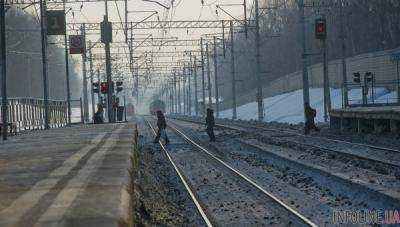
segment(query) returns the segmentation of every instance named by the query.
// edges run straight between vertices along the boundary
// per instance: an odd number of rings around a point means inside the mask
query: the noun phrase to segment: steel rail
[[[368,144],[356,143],[343,140],[327,138],[319,136],[309,136],[298,133],[294,131],[285,130],[268,128],[264,128],[257,126],[250,126],[250,127],[261,130],[268,131],[280,132],[284,132],[288,134],[299,136],[305,138],[311,138],[315,139],[315,138],[324,140],[338,143],[342,143],[351,145],[356,146],[366,147],[379,150],[388,151],[398,153],[400,153],[400,150],[384,147],[377,146]],[[242,127],[246,127],[244,126],[239,126]]]
[[[313,144],[305,143],[300,142],[288,139],[287,142],[292,142],[301,145],[306,146],[313,147],[317,149],[337,153],[343,155],[352,157],[371,162],[377,162],[381,164],[386,165],[391,167],[400,168],[400,165],[389,160],[386,161],[368,157],[361,155],[344,151],[341,151],[337,149],[334,149]],[[218,123],[214,125],[217,127],[224,128],[232,130],[249,132],[248,129],[257,129],[266,131],[283,132],[289,135],[299,135],[305,138],[314,138],[316,137],[311,137],[293,132],[289,132],[284,130],[272,129],[267,129],[255,126],[249,126],[235,125],[235,126]],[[361,144],[357,144],[345,141],[337,140],[337,141],[360,146],[369,147],[375,149],[383,150],[388,151],[400,153],[400,151],[393,149],[380,147],[371,145]],[[181,119],[175,119],[178,120],[195,123],[196,124],[202,124],[204,123],[195,120]],[[324,139],[328,141],[330,140],[333,141],[333,140],[327,138],[319,137],[317,139]],[[253,131],[249,133],[254,133]]]
[[[338,143],[342,143],[356,146],[367,147],[374,149],[382,150],[387,151],[393,152],[400,153],[400,150],[395,149],[391,148],[378,146],[369,144],[358,143],[337,139],[333,139],[320,136],[310,136],[302,134],[292,130],[284,130],[280,129],[266,128],[258,126],[250,125],[246,126],[239,124],[236,123],[237,126],[242,127],[250,127],[256,129],[267,131],[280,132],[284,132],[288,134],[295,135],[305,138],[311,138],[315,139],[315,138],[324,140]],[[224,127],[227,125],[219,124],[219,126]]]
[[[317,227],[318,225],[314,223],[306,217],[304,216],[294,209],[266,190],[259,185],[253,180],[247,176],[231,166],[221,159],[216,156],[205,148],[200,145],[188,137],[188,136],[178,129],[170,124],[168,124],[168,128],[169,127],[176,132],[187,141],[202,151],[207,154],[215,160],[220,163],[227,168],[244,180],[249,183],[254,187],[270,198],[282,207],[298,218],[307,225],[313,227]]]
[[[165,146],[163,145],[161,141],[159,141],[159,143],[162,149],[166,155],[168,159],[174,168],[179,177],[184,185],[194,203],[202,217],[204,221],[208,227],[212,227],[213,226],[210,220],[207,216],[199,201],[197,199],[194,192],[193,191],[187,182],[184,176],[175,163],[172,158]],[[156,131],[155,130],[149,121],[144,118],[144,119],[148,125],[151,129],[154,135],[156,135]]]

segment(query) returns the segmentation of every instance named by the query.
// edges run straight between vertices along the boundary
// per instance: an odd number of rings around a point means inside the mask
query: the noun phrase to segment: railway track
[[[308,187],[304,188],[300,185],[300,189],[307,193],[314,190],[313,197],[320,201],[326,201],[326,196],[318,197],[325,194],[326,188],[335,194],[334,202],[338,198],[348,198],[348,204],[353,204],[355,209],[362,209],[362,206],[357,206],[365,201],[361,200],[357,197],[370,198],[368,206],[375,209],[383,209],[389,207],[398,209],[398,194],[398,176],[398,170],[390,170],[386,173],[380,172],[382,166],[373,164],[368,167],[362,163],[353,165],[352,161],[343,163],[341,159],[332,159],[317,155],[313,152],[282,147],[274,145],[270,146],[264,146],[264,142],[247,137],[243,138],[232,137],[228,136],[221,135],[221,139],[215,144],[208,144],[216,153],[233,159],[230,163],[234,164],[239,162],[248,164],[249,168],[243,168],[248,176],[254,176],[258,179],[263,173],[258,172],[257,168],[264,170],[271,171],[270,166],[276,166],[277,175],[281,174],[286,177],[278,178],[284,182],[289,179],[286,183],[299,182],[305,178],[313,179],[310,184],[312,189]],[[169,121],[169,125],[173,123],[179,126],[201,143],[202,140],[207,139],[206,134],[197,138],[197,133],[203,130],[188,123]],[[293,169],[291,177],[287,177],[286,169]],[[258,183],[270,182],[262,179]],[[307,208],[302,208],[303,212],[307,212]],[[333,209],[340,209],[334,206]],[[352,193],[357,191],[357,195]],[[328,206],[332,205],[328,202]]]
[[[400,154],[400,150],[391,148],[378,146],[374,145],[358,143],[351,142],[343,140],[335,139],[328,138],[319,136],[310,136],[299,133],[293,130],[284,130],[280,129],[268,128],[257,126],[249,126],[251,127],[258,130],[275,132],[278,133],[282,133],[283,132],[289,135],[293,135],[309,139],[316,139],[323,140],[329,142],[340,143],[349,145],[353,146],[357,146],[369,148],[378,150],[383,151],[391,152]],[[243,125],[238,125],[244,127],[246,127]]]
[[[170,125],[169,123],[168,127],[177,135],[183,139],[194,148],[204,154],[211,159],[225,168],[242,181],[246,182],[249,185],[258,191],[269,200],[271,201],[281,209],[284,209],[288,214],[288,215],[296,218],[298,223],[300,223],[305,226],[309,226],[316,227],[317,225],[300,213],[268,191],[261,186],[256,182],[246,175],[239,170],[235,168],[215,155],[210,151],[197,143],[182,131],[175,126]],[[168,150],[165,146],[160,143],[161,146],[165,153],[166,153],[169,160],[174,167],[180,178],[184,184],[196,206],[201,214],[207,226],[212,226],[215,224],[209,221],[213,219],[206,215],[208,214],[205,210],[200,204],[202,204],[197,198],[195,190],[190,187],[188,182],[184,179],[188,179],[180,169],[173,159]],[[155,134],[155,131],[149,120],[145,119],[145,120]]]
[[[159,143],[162,149],[166,155],[169,161],[173,167],[184,186],[186,190],[187,191],[200,214],[204,222],[208,227],[212,227],[213,225],[201,204],[197,198],[195,191],[190,185],[187,181],[184,175],[172,158],[169,152],[164,145],[160,141]],[[147,119],[144,119],[146,123],[147,123],[154,135],[156,135],[156,132],[154,128],[151,124]]]
[[[230,124],[225,124],[217,123],[215,127],[231,130],[264,136],[277,140],[276,135],[285,135],[285,139],[281,138],[284,136],[279,136],[279,140],[290,142],[298,145],[305,146],[333,153],[335,153],[354,158],[371,162],[379,163],[383,165],[400,169],[400,150],[385,147],[356,143],[316,136],[308,136],[293,131],[262,127],[258,126],[237,124],[234,123]],[[198,124],[202,124],[204,123],[196,120],[175,118],[173,119]],[[270,132],[275,133],[272,135],[266,135],[265,132]],[[348,146],[348,148],[344,150],[343,146]]]

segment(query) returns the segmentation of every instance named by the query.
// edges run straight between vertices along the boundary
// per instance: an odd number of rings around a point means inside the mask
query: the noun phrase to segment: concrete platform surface
[[[338,109],[333,109],[330,111],[330,115],[334,117],[358,118],[377,119],[391,119],[400,120],[400,106],[383,106],[379,107],[357,107]]]
[[[132,150],[133,124],[105,124],[103,125],[84,125],[67,128],[32,132],[13,137],[8,141],[0,142],[0,226],[37,226],[124,226],[130,224],[130,197],[128,191],[129,182],[130,156]]]
[[[377,106],[375,107],[355,107],[338,109],[334,109],[331,111],[348,112],[384,112],[388,111],[399,112],[400,114],[400,106]]]

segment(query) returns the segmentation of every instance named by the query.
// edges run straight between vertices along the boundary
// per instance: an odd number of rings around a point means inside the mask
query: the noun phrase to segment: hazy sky
[[[208,19],[229,18],[222,14],[218,17],[215,12],[216,4],[243,4],[243,0],[204,0],[204,7],[202,4],[201,0],[175,0],[174,5],[169,14],[173,14],[172,19],[175,20],[196,20],[200,18],[206,20]],[[82,9],[81,13],[76,13],[75,16],[76,20],[83,21],[97,22],[101,20],[104,14],[104,3],[87,3]],[[140,0],[128,0],[128,11],[158,10],[161,13],[165,13],[165,9],[159,6],[154,3],[144,2]],[[110,18],[115,21],[119,19],[116,8],[115,2],[109,2],[108,4],[110,12]],[[243,8],[239,6],[235,7],[225,7],[236,16],[241,16],[243,13]],[[129,19],[133,20],[139,17],[139,13],[133,13],[135,12],[129,14]],[[118,5],[121,13],[123,13],[124,7],[123,1],[118,1]],[[80,4],[74,4],[75,11],[80,9]],[[171,5],[168,0],[161,0],[165,5]]]
[[[144,2],[140,0],[128,0],[128,11],[130,12],[128,16],[128,21],[137,21],[141,20],[149,15],[149,13],[145,13],[133,12],[136,11],[158,11],[160,20],[213,20],[230,19],[229,16],[220,11],[218,15],[216,15],[216,4],[243,4],[243,0],[204,0],[204,6],[201,0],[175,0],[174,7],[167,11],[154,3]],[[69,6],[73,8],[73,16],[71,11],[68,15],[67,20],[71,22],[99,22],[103,19],[105,4],[103,3],[88,3],[81,8],[81,4],[72,4]],[[120,21],[117,9],[117,4],[122,20],[124,20],[124,4],[123,0],[118,2],[108,2],[109,12],[109,20],[116,22]],[[243,6],[228,6],[224,8],[237,18],[243,18]],[[171,5],[170,1],[164,0],[159,0],[166,5]],[[181,37],[184,38],[196,38],[193,35],[194,30],[188,32],[193,36],[189,37]],[[157,20],[157,16],[155,16],[148,20]],[[181,31],[175,31],[183,34],[185,32]],[[247,3],[249,8],[250,3]],[[203,31],[206,33],[210,31]]]

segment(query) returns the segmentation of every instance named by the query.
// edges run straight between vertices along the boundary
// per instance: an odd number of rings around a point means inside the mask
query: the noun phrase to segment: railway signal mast
[[[322,42],[323,56],[323,74],[324,106],[324,121],[327,122],[328,120],[328,115],[331,109],[330,87],[329,86],[328,64],[327,48],[326,44],[327,34],[327,30],[326,19],[323,17],[315,20],[315,37]]]
[[[108,87],[107,98],[107,108],[109,123],[114,123],[115,121],[113,107],[113,100],[112,80],[111,60],[110,51],[110,44],[112,41],[112,26],[111,22],[108,21],[108,2],[109,1],[105,0],[105,14],[103,22],[101,24],[101,41],[105,44],[106,64],[106,79]]]

